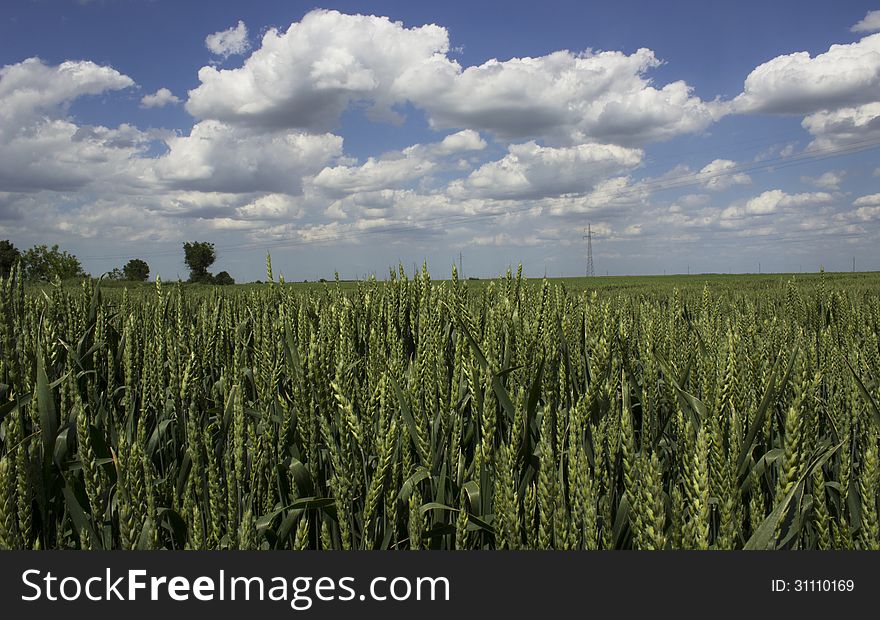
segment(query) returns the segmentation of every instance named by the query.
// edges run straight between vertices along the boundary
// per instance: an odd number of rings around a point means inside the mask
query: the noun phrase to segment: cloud
[[[633,208],[646,206],[650,193],[642,183],[633,183],[628,176],[620,176],[598,181],[593,189],[585,193],[552,197],[536,202],[543,209],[534,214],[538,216],[544,212],[561,217],[570,216],[579,217],[584,214],[613,216],[620,217],[630,212]],[[593,231],[603,235],[602,229],[594,225]]]
[[[779,158],[785,158],[789,157],[795,153],[796,149],[796,144],[790,143],[780,149],[779,154]]]
[[[880,205],[876,205],[874,206],[866,206],[858,208],[854,213],[855,217],[859,220],[864,221],[880,220]]]
[[[495,60],[462,69],[457,63],[436,61],[404,77],[401,86],[406,97],[426,110],[432,126],[437,128],[466,127],[492,132],[502,139],[547,138],[561,143],[608,142],[632,146],[704,129],[716,119],[716,108],[693,96],[690,87],[683,81],[672,82],[660,88],[653,86],[645,73],[661,64],[652,50],[642,48],[630,55],[614,51],[576,54],[568,51],[559,51],[537,58],[515,58],[504,61]]]
[[[10,224],[16,227],[20,227],[25,215],[32,215],[36,210],[33,199],[33,195],[13,191],[9,192],[5,191],[0,191],[0,231],[5,232],[7,231],[5,224]]]
[[[308,210],[318,211],[315,205],[316,196],[308,194],[292,195],[283,193],[261,192],[240,193],[230,192],[169,189],[157,195],[147,208],[155,214],[174,219],[181,225],[183,221],[197,219],[205,225],[211,225],[215,222],[220,222],[219,226],[224,229],[255,229],[273,222],[297,220],[305,216]]]
[[[304,215],[305,209],[302,201],[299,197],[295,197],[285,194],[274,193],[263,195],[236,209],[235,214],[236,218],[250,222],[257,227],[262,221],[273,220],[291,220],[298,219]]]
[[[722,212],[722,219],[735,219],[750,216],[765,216],[785,211],[809,209],[815,207],[833,205],[840,197],[836,195],[824,192],[789,194],[779,189],[773,189],[765,192],[747,201],[744,206],[730,206]]]
[[[812,145],[816,148],[832,148],[843,145],[874,140],[880,138],[880,102],[875,102],[856,107],[848,107],[835,110],[818,112],[805,117],[801,125],[815,137]]]
[[[370,157],[362,165],[346,164],[325,168],[312,180],[314,185],[337,197],[350,193],[371,191],[399,187],[409,182],[423,177],[438,168],[441,160],[448,156],[470,151],[478,151],[486,148],[486,143],[476,131],[464,130],[447,136],[440,142],[425,145],[416,144],[399,151],[387,153],[378,158]]]
[[[880,205],[880,193],[876,194],[868,195],[860,197],[853,202],[854,206],[873,206]]]
[[[777,251],[776,260],[783,259],[791,251],[819,251],[819,245],[839,235],[860,235],[866,232],[851,223],[856,217],[845,199],[845,195],[838,192],[814,192],[790,193],[780,189],[771,189],[745,200],[735,200],[725,207],[708,205],[694,209],[685,209],[679,200],[666,208],[662,204],[649,204],[639,212],[639,222],[648,233],[647,240],[677,238],[683,243],[694,243],[688,251],[699,251],[704,260],[709,261],[715,256],[727,252],[734,258],[759,247]],[[658,245],[654,251],[665,252],[664,248]],[[781,242],[785,250],[779,250]]]
[[[326,210],[325,215],[335,220],[349,219],[355,226],[360,221],[389,224],[394,223],[415,226],[429,218],[441,216],[473,215],[487,207],[483,201],[454,199],[444,193],[423,193],[413,189],[383,189],[353,193],[333,202]]]
[[[162,217],[203,217],[207,220],[282,217],[302,213],[303,178],[310,178],[342,154],[342,138],[333,134],[311,133],[287,129],[261,129],[233,126],[214,120],[198,121],[186,136],[153,131],[145,132],[125,123],[116,128],[77,124],[66,112],[68,105],[79,97],[131,87],[134,81],[114,70],[83,61],[50,66],[35,58],[0,69],[0,185],[7,192],[39,194],[39,204],[47,205],[59,200],[71,205],[67,215],[85,208],[74,206],[86,197],[79,191],[108,198],[91,199],[92,211],[114,200],[143,208]],[[422,150],[449,154],[486,146],[476,133],[461,133]],[[23,216],[24,211],[36,223],[45,218],[17,197],[3,200],[3,219]],[[73,224],[65,217],[64,231],[92,234],[90,226]],[[165,89],[143,100],[145,105],[174,97]],[[168,150],[160,156],[148,156],[149,149],[161,138]],[[149,223],[147,218],[129,218],[130,223]],[[49,192],[71,192],[68,196],[45,194]]]
[[[746,78],[743,93],[736,97],[731,106],[732,111],[743,113],[806,114],[846,107],[853,107],[876,101],[880,80],[880,34],[874,34],[850,44],[832,45],[827,52],[811,57],[808,51],[779,56],[755,68]]]
[[[110,178],[129,175],[132,159],[145,150],[150,139],[148,135],[129,125],[122,125],[115,129],[98,126],[78,126],[66,120],[44,121],[12,135],[0,135],[0,186],[12,191],[35,191],[43,189],[67,191],[83,188]]]
[[[273,192],[294,194],[301,193],[303,176],[314,174],[342,152],[342,138],[332,134],[309,134],[293,131],[257,131],[228,125],[219,121],[209,120],[196,123],[188,136],[176,136],[166,140],[169,151],[157,160],[153,168],[156,182],[175,188],[239,193],[256,192]]]
[[[665,212],[661,211],[656,217],[655,222],[649,222],[655,225],[664,226],[677,231],[684,229],[709,229],[718,221],[719,210],[710,207],[684,210],[681,205],[677,203],[670,206]],[[647,227],[648,223],[644,226]]]
[[[873,194],[860,197],[853,202],[853,206],[858,208],[853,213],[856,219],[863,221],[868,221],[877,219],[880,220],[880,194]]]
[[[135,82],[129,77],[109,67],[101,66],[89,61],[67,61],[55,66],[45,64],[41,59],[35,57],[0,68],[0,132],[20,129],[22,125],[41,120],[45,116],[56,118],[64,115],[66,105],[77,98],[88,95],[96,95],[111,91],[120,90],[134,86]]]
[[[775,212],[779,209],[789,209],[831,204],[837,198],[832,194],[823,192],[788,194],[780,190],[770,190],[748,201],[746,211],[751,214],[763,214]]]
[[[846,171],[828,171],[817,177],[802,176],[801,181],[807,184],[821,189],[834,190],[838,190],[840,185],[846,176]]]
[[[744,91],[727,105],[730,112],[805,115],[801,124],[814,138],[810,145],[811,149],[833,149],[880,138],[880,37],[880,33],[867,36],[854,43],[833,45],[826,52],[812,57],[807,51],[779,56],[755,68],[745,80]],[[880,10],[868,14],[864,22],[875,15],[880,17]]]
[[[705,129],[723,112],[721,107],[700,100],[683,80],[656,87],[645,74],[662,63],[651,50],[641,49],[628,56],[621,52],[579,53],[559,51],[540,57],[489,61],[481,65],[463,68],[451,57],[447,29],[432,24],[409,28],[383,17],[342,14],[336,11],[314,10],[283,32],[270,30],[240,68],[221,70],[208,65],[199,71],[200,85],[189,93],[186,109],[198,119],[214,119],[237,125],[297,128],[321,132],[335,127],[341,113],[351,105],[363,105],[372,120],[400,121],[397,105],[409,102],[425,111],[434,129],[467,129],[490,132],[504,140],[543,139],[566,145],[590,142],[610,142],[631,146]]]
[[[141,100],[140,107],[145,108],[152,108],[156,107],[161,108],[171,104],[178,104],[181,100],[168,89],[163,87],[158,90],[154,93],[143,96]]]
[[[315,185],[337,195],[342,194],[377,190],[398,186],[429,173],[435,167],[435,163],[424,158],[401,155],[394,158],[378,159],[371,157],[361,166],[339,166],[322,169],[313,181]]]
[[[856,33],[873,32],[880,30],[880,10],[868,11],[864,18],[851,27],[851,31]]]
[[[486,141],[475,130],[463,130],[447,136],[434,148],[438,154],[446,155],[469,151],[477,151],[485,149],[487,145]]]
[[[9,191],[29,192],[43,190],[68,191],[99,183],[104,179],[127,175],[133,158],[145,150],[151,136],[126,123],[114,129],[100,126],[79,126],[68,117],[67,110],[71,103],[81,97],[125,89],[136,85],[132,79],[109,67],[103,67],[87,61],[69,61],[56,65],[48,65],[38,58],[32,58],[0,68],[0,186]]]
[[[703,179],[703,186],[712,191],[721,191],[736,185],[746,185],[751,184],[752,180],[748,175],[742,172],[736,172],[737,166],[735,161],[723,159],[715,159],[700,170],[699,176]]]
[[[205,42],[206,47],[214,54],[226,58],[232,55],[240,55],[245,53],[249,49],[248,34],[247,28],[244,22],[240,20],[236,26],[225,30],[216,32],[211,34],[206,37]]]
[[[795,153],[797,149],[797,143],[778,144],[774,145],[760,152],[754,157],[753,161],[758,162],[776,158],[783,159],[789,157]]]
[[[391,106],[402,99],[399,95],[399,84],[408,74],[419,73],[426,64],[448,62],[444,55],[449,48],[447,31],[439,26],[429,25],[409,29],[384,17],[345,15],[335,11],[318,10],[310,12],[283,32],[271,29],[263,37],[261,46],[246,59],[242,67],[228,70],[204,67],[199,71],[200,86],[191,91],[185,108],[199,119],[215,119],[242,125],[327,130],[335,125],[340,114],[353,102],[370,101],[373,115],[384,118],[395,118]]]
[[[531,141],[526,143],[510,145],[508,154],[500,160],[487,163],[475,170],[464,180],[453,182],[449,188],[450,194],[459,197],[477,197],[501,199],[525,199],[586,192],[594,188],[597,183],[611,176],[622,174],[640,164],[643,157],[643,150],[608,144],[583,144],[571,147],[545,147]]]

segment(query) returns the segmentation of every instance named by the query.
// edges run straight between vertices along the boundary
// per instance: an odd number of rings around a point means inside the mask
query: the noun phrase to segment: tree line
[[[56,244],[50,247],[38,244],[22,253],[10,240],[0,240],[0,277],[8,278],[16,264],[20,265],[22,276],[29,282],[46,282],[89,277],[76,256],[62,249]],[[214,275],[209,270],[218,257],[213,243],[201,241],[183,243],[184,260],[190,272],[188,282],[207,284],[228,285],[236,283],[226,270]],[[107,279],[120,281],[143,282],[149,280],[150,268],[147,262],[139,258],[133,258],[120,268],[115,268],[106,274]]]

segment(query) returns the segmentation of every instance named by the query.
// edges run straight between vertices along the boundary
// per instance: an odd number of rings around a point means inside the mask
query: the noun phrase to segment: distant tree
[[[227,271],[223,271],[214,276],[214,284],[221,285],[231,285],[235,284],[235,281]]]
[[[195,241],[183,243],[183,247],[185,255],[185,262],[190,271],[190,282],[195,282],[210,283],[213,279],[208,269],[216,260],[216,253],[213,243]]]
[[[7,278],[21,255],[18,249],[8,240],[2,240],[0,243],[0,277]]]
[[[121,271],[118,267],[113,269],[107,273],[107,279],[115,281],[120,281],[124,279],[124,275],[122,269]]]
[[[36,245],[21,255],[25,278],[34,281],[51,281],[57,277],[62,280],[72,278],[87,277],[78,259],[73,255],[65,251],[60,250],[56,243],[50,249],[45,245]]]
[[[125,280],[144,282],[148,279],[150,271],[149,265],[141,259],[130,259],[123,269]]]

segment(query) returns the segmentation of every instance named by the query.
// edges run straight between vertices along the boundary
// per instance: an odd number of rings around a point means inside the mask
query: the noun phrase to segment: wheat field
[[[272,281],[270,262],[267,285],[223,288],[161,283],[131,290],[86,280],[77,286],[26,287],[15,274],[0,283],[0,548],[52,549],[877,549],[880,544],[878,518],[880,401],[880,276],[835,276],[669,281],[614,286],[526,279],[516,272],[488,282],[432,281],[426,268],[416,275],[392,270],[386,280],[299,287]]]

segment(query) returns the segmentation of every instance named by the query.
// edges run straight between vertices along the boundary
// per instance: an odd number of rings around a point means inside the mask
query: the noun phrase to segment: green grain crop
[[[878,437],[880,433],[880,276],[864,275],[525,280],[520,270],[491,281],[432,280],[427,272],[391,271],[387,280],[299,286],[274,281],[267,257],[267,285],[214,287],[161,283],[129,290],[85,280],[80,286],[25,287],[16,271],[0,284],[0,547],[39,549],[787,549],[880,548]]]

